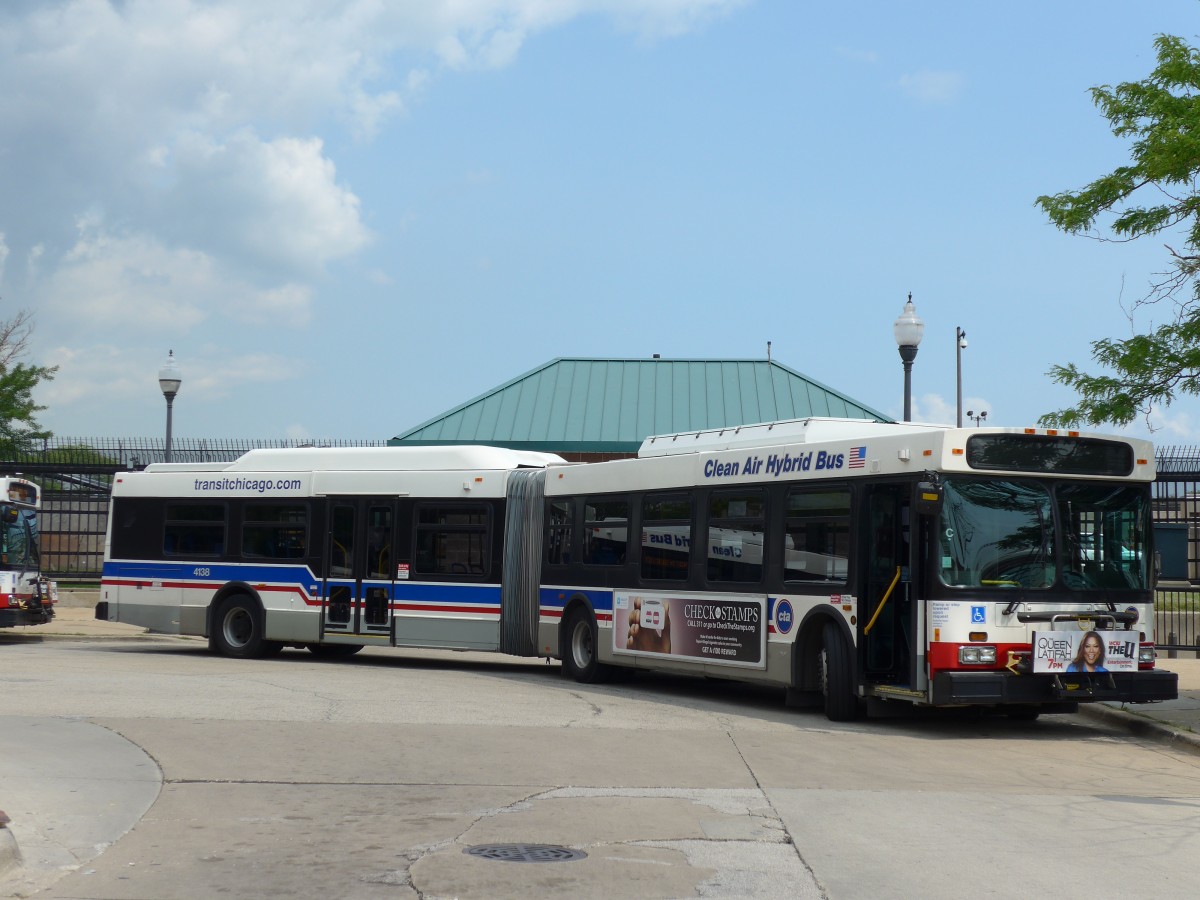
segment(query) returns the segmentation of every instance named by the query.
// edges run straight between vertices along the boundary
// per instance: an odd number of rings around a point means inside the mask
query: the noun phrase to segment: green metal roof
[[[635,453],[646,436],[815,416],[871,419],[888,422],[892,419],[772,360],[589,359],[557,358],[452,410],[392,438],[388,444],[418,445],[479,443],[526,450]]]

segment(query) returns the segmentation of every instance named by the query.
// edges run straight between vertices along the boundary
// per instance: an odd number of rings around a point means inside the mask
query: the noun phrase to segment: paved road
[[[817,714],[785,710],[778,693],[696,680],[647,678],[598,688],[575,685],[544,664],[470,654],[368,651],[349,661],[322,663],[299,651],[268,661],[231,661],[210,656],[193,640],[147,640],[0,645],[0,760],[24,760],[0,781],[0,799],[27,859],[2,890],[55,898],[363,897],[951,897],[1051,892],[1055,897],[1091,897],[1117,883],[1155,897],[1193,897],[1200,846],[1200,757],[1153,741],[1136,739],[1083,717],[1044,717],[1038,722],[943,716],[834,725]],[[467,847],[515,843],[558,845],[588,854],[572,862],[521,863],[470,857]]]

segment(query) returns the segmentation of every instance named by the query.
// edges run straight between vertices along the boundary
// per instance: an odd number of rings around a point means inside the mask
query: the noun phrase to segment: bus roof
[[[505,470],[565,465],[566,461],[556,454],[472,445],[453,446],[324,448],[268,448],[252,449],[231,462],[171,463],[154,463],[145,468],[145,472],[260,472],[377,471],[424,471]]]
[[[663,456],[695,452],[706,452],[749,447],[757,447],[900,435],[914,435],[950,429],[947,425],[912,423],[888,423],[862,419],[809,417],[805,419],[789,420],[728,427],[701,431],[650,436],[644,441],[638,453],[639,457]]]

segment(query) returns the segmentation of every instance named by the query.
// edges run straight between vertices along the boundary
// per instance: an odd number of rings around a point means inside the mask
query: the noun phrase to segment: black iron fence
[[[1200,651],[1200,632],[1197,627],[1200,616],[1200,447],[1161,447],[1157,453],[1157,478],[1154,487],[1154,514],[1157,550],[1163,568],[1156,597],[1155,643],[1171,655],[1183,651]]]

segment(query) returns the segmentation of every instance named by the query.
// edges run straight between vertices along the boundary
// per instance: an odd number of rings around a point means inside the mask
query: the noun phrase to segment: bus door
[[[868,488],[864,510],[866,526],[863,580],[865,599],[863,622],[864,650],[864,670],[869,682],[899,685],[915,685],[913,642],[917,633],[911,548],[912,534],[911,483],[872,485]]]
[[[325,555],[323,633],[368,636],[391,639],[394,563],[395,508],[392,500],[379,498],[331,498],[329,508],[329,530]]]

